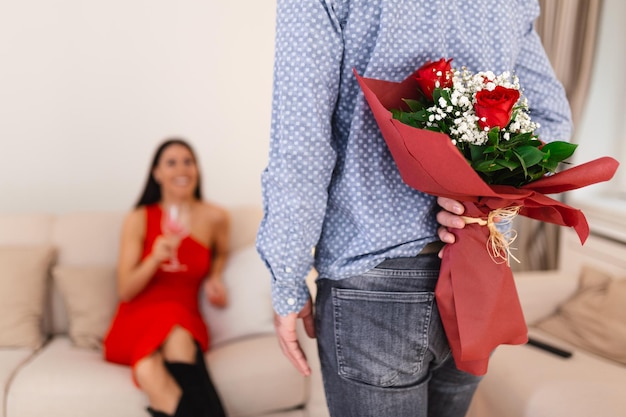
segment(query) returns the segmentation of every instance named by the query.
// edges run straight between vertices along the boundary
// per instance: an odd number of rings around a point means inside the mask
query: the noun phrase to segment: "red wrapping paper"
[[[603,157],[544,178],[522,187],[487,185],[473,169],[446,134],[411,127],[392,118],[390,109],[406,107],[402,99],[416,98],[418,89],[413,74],[399,83],[360,77],[355,71],[356,77],[403,179],[412,188],[432,195],[448,197],[463,202],[466,216],[485,219],[491,210],[515,206],[521,206],[519,214],[539,220],[574,228],[583,244],[589,233],[589,227],[582,212],[545,195],[568,191],[611,179],[619,164],[611,157]],[[435,294],[442,321],[457,368],[479,376],[486,373],[490,354],[499,344],[522,344],[527,342],[527,329],[510,267],[506,262],[496,263],[487,250],[488,227],[468,223],[463,229],[452,230],[456,237],[456,243],[446,248]]]

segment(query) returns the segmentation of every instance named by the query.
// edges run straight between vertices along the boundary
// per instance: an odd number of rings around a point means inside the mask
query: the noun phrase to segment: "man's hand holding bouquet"
[[[521,97],[518,79],[507,73],[498,75],[488,72],[473,74],[465,70],[452,70],[449,60],[442,59],[434,63],[429,62],[400,83],[364,78],[355,74],[403,179],[411,187],[429,194],[451,198],[464,203],[466,227],[453,231],[457,242],[445,249],[436,292],[436,300],[456,364],[459,369],[478,375],[486,373],[490,353],[500,344],[521,344],[527,342],[527,330],[509,264],[509,237],[496,227],[497,219],[506,221],[518,214],[543,221],[573,227],[583,243],[590,232],[583,213],[545,195],[563,192],[610,179],[619,165],[614,159],[605,157],[556,173],[559,163],[572,155],[576,146],[566,142],[543,143],[535,134],[536,124],[529,118],[527,102]]]

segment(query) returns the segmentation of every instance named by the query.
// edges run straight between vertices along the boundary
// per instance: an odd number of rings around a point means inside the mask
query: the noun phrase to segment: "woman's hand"
[[[159,235],[153,242],[152,249],[150,255],[156,263],[160,265],[162,263],[172,258],[180,243],[180,239],[173,237],[167,237],[163,235]]]
[[[453,244],[456,239],[454,234],[449,231],[449,228],[461,229],[465,226],[465,222],[461,217],[464,211],[464,206],[458,201],[448,198],[442,197],[438,197],[437,200],[438,205],[444,209],[437,213],[436,219],[441,226],[438,229],[438,235],[441,241],[447,244]],[[440,259],[443,255],[445,245],[439,253]]]
[[[216,277],[211,277],[205,281],[204,288],[205,294],[209,302],[213,305],[217,307],[222,308],[227,305],[227,292],[225,287],[222,282],[222,280]]]
[[[117,269],[117,287],[119,298],[124,301],[128,301],[141,292],[152,279],[162,263],[168,260],[177,248],[180,242],[177,238],[171,239],[164,236],[158,236],[152,245],[150,254],[143,259],[144,243],[146,231],[146,209],[142,207],[131,211],[126,217],[123,225]]]

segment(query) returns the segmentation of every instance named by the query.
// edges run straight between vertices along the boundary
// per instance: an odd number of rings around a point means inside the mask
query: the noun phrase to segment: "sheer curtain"
[[[602,7],[602,0],[539,0],[541,13],[535,24],[536,29],[539,34],[557,76],[564,86],[572,109],[572,113],[575,129],[580,119],[589,87],[598,30],[599,19]],[[516,256],[520,259],[521,263],[512,262],[513,271],[553,269],[557,267],[558,233],[560,227],[518,216],[513,224],[519,236],[512,246],[517,248]]]

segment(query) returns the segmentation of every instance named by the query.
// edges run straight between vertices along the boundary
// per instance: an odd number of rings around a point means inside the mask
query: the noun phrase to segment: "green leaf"
[[[426,110],[410,113],[405,113],[404,117],[408,119],[408,120],[412,120],[420,122],[424,122],[424,124],[427,120],[428,122],[429,114]]]
[[[440,89],[438,88],[436,89],[440,91],[440,97],[443,97],[446,101],[446,103],[451,104],[451,93],[449,89]]]
[[[436,104],[441,96],[441,89],[439,88],[435,88],[433,91],[432,96],[434,104],[435,102]]]
[[[544,152],[536,147],[527,145],[525,146],[521,146],[514,150],[514,153],[518,156],[521,161],[523,166],[528,167],[536,165],[543,161],[544,157]]]
[[[541,146],[542,142],[536,139],[530,131],[525,133],[520,133],[512,135],[508,141],[502,141],[501,143],[503,147],[510,148],[515,148],[521,146],[532,146],[537,147]]]
[[[407,105],[412,112],[416,112],[424,109],[425,107],[423,103],[417,100],[411,99],[403,99],[403,100]]]
[[[530,180],[525,182],[531,182],[539,179],[545,176],[545,171],[541,170],[543,171],[539,171],[530,175],[529,179]],[[519,184],[522,185],[523,185],[523,183]]]
[[[485,158],[483,156],[485,152],[486,146],[482,145],[477,145],[471,144],[469,145],[471,160],[474,161],[479,161]]]
[[[561,141],[555,141],[546,144],[542,147],[542,151],[549,152],[550,156],[550,160],[562,161],[572,156],[574,152],[578,145],[567,142]]]
[[[498,159],[494,161],[494,162],[499,165],[512,171],[520,167],[520,163],[516,161],[510,161],[502,159]]]
[[[481,172],[491,172],[500,170],[506,168],[492,160],[488,160],[490,161],[481,161],[474,163],[472,163],[472,166],[476,171]]]
[[[500,129],[497,127],[493,127],[488,133],[488,142],[497,146],[499,143],[499,135]]]
[[[539,165],[542,167],[546,170],[551,172],[555,172],[558,167],[559,161],[549,159],[544,161]]]
[[[494,145],[490,146],[489,146],[484,149],[484,153],[486,154],[490,153],[494,153],[497,149],[498,148]]]

